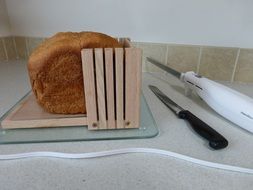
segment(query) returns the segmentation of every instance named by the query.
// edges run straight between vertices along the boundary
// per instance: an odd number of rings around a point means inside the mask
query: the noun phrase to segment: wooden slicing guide
[[[141,83],[141,63],[142,53],[140,49],[131,47],[128,38],[119,38],[118,40],[123,44],[124,48],[106,48],[84,49],[81,51],[86,105],[87,114],[70,115],[54,114],[48,113],[41,108],[37,103],[35,98],[32,93],[13,110],[8,115],[2,122],[1,126],[6,129],[21,128],[55,127],[66,126],[88,125],[89,130],[121,129],[124,128],[138,128],[140,123],[140,105]]]

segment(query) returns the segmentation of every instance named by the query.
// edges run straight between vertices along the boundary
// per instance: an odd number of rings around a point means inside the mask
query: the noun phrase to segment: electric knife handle
[[[178,117],[182,119],[187,120],[191,125],[195,132],[196,132],[201,136],[208,140],[209,142],[209,146],[216,150],[221,149],[227,147],[228,143],[228,141],[220,134],[212,128],[207,124],[201,120],[189,111],[187,110],[183,110],[178,113]]]
[[[253,133],[253,98],[247,96],[241,93],[216,82],[196,74],[196,73],[190,71],[185,73],[181,74],[181,79],[185,84],[186,88],[190,89],[196,92],[212,109],[225,118],[241,127],[242,128],[249,131],[249,132]]]

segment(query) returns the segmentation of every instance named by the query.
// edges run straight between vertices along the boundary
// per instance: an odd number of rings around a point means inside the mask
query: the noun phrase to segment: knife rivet
[[[125,124],[128,126],[129,124],[130,126],[130,122],[128,120]]]
[[[94,127],[97,127],[97,123],[93,123],[92,126],[92,127],[96,128]]]

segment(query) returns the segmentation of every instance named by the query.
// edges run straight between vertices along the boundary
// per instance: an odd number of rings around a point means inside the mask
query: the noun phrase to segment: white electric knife
[[[148,57],[147,60],[151,63],[180,79],[185,85],[187,91],[192,90],[196,92],[210,107],[222,116],[232,122],[236,124],[242,128],[252,133],[253,133],[253,99],[228,87],[208,79],[195,73],[196,72],[190,71],[185,73],[181,73],[162,64],[156,60]]]

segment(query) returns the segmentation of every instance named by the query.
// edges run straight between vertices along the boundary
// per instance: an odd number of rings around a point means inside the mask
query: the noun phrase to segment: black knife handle
[[[186,120],[190,123],[195,132],[196,132],[201,136],[208,140],[209,142],[209,146],[216,150],[221,149],[227,147],[228,143],[228,141],[220,134],[212,128],[207,124],[201,120],[189,111],[187,110],[183,110],[178,113],[179,118]]]

